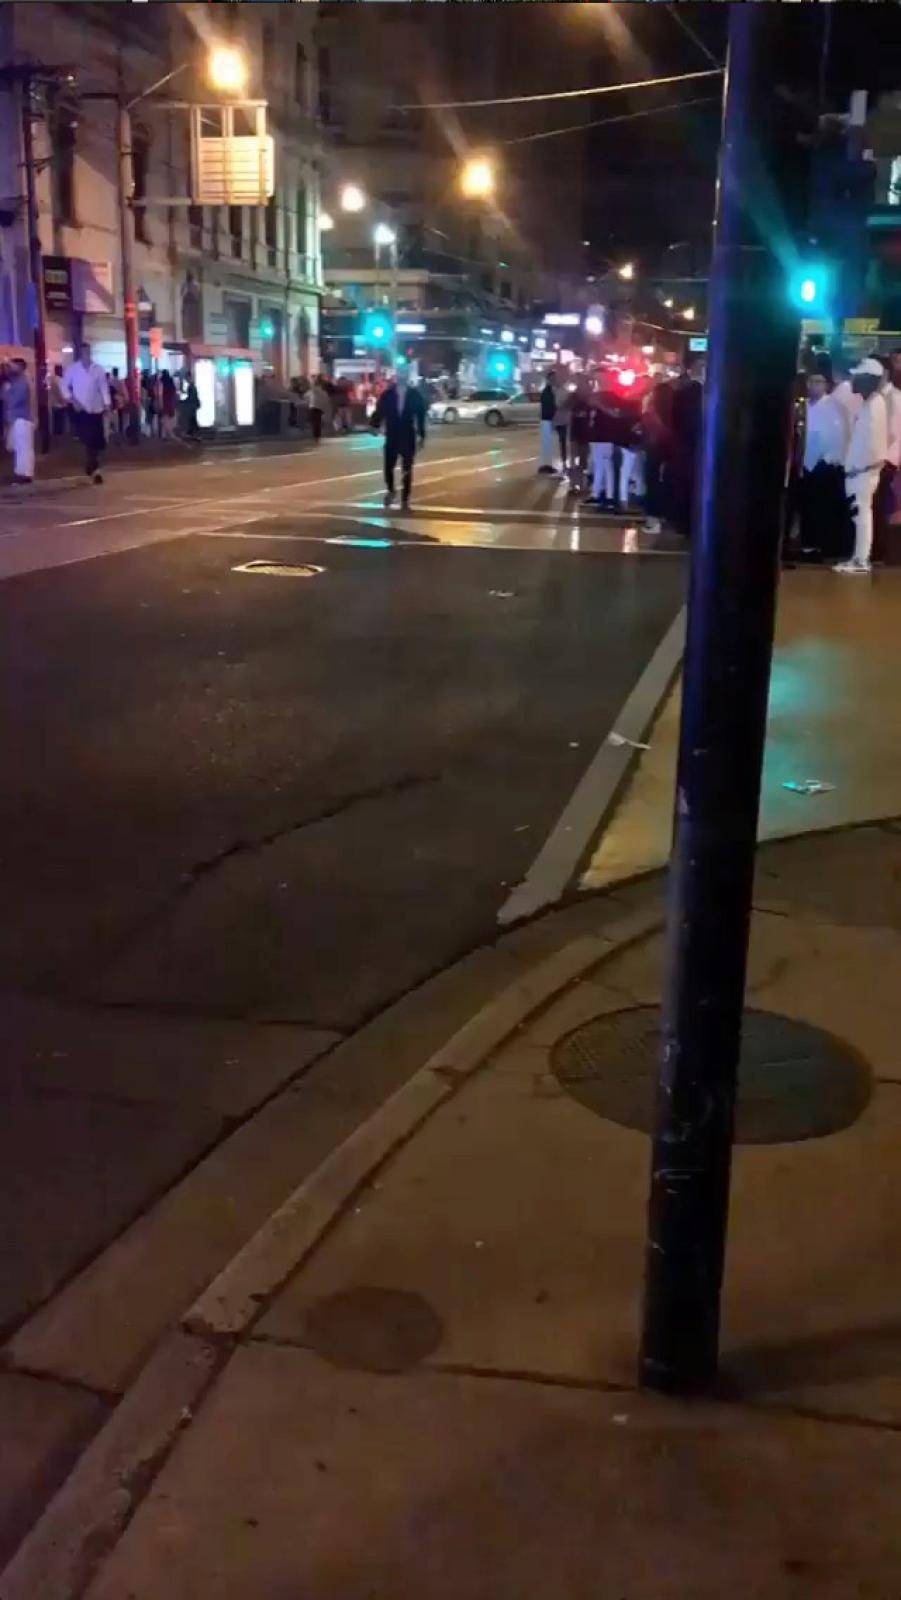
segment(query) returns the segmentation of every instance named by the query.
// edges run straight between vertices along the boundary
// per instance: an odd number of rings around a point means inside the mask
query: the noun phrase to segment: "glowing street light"
[[[603,334],[604,326],[602,317],[597,314],[590,314],[586,317],[584,325],[586,333],[592,337],[598,337]]]
[[[208,60],[207,69],[209,81],[213,88],[225,94],[241,94],[246,86],[248,74],[247,62],[241,51],[231,46],[218,46],[211,51]]]
[[[681,314],[684,319],[689,322],[694,320],[696,315],[695,307],[689,306],[682,310]]]
[[[373,242],[377,247],[394,245],[397,241],[397,234],[389,225],[383,222],[378,222],[373,231]]]
[[[460,188],[465,197],[473,199],[488,199],[493,195],[496,183],[494,167],[491,161],[484,157],[474,157],[465,162],[460,175]]]
[[[339,199],[342,210],[349,213],[358,213],[364,209],[367,203],[366,195],[359,185],[352,183],[346,183],[341,190]]]
[[[618,268],[618,274],[621,279],[628,281],[634,280],[635,272],[634,262],[627,261]]]
[[[334,220],[330,213],[324,211],[320,213],[318,224],[320,232],[327,232],[333,230],[335,226]]]
[[[667,297],[662,302],[664,307],[668,309],[673,309],[674,302],[672,297]]]

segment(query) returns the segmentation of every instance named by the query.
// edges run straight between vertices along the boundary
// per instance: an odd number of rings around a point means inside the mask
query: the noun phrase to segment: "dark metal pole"
[[[117,61],[117,201],[120,237],[120,255],[123,301],[123,314],[126,357],[126,384],[128,419],[126,435],[131,443],[141,443],[141,394],[138,374],[139,356],[138,312],[134,282],[133,250],[134,228],[130,199],[132,184],[132,136],[130,112],[125,100],[122,64],[122,53],[120,48]]]
[[[46,454],[50,447],[50,417],[46,345],[44,280],[35,177],[35,165],[32,118],[33,114],[32,99],[33,78],[29,72],[22,77],[22,121],[23,155],[25,172],[30,274],[34,300],[33,310],[34,324],[33,333],[36,400],[39,450]]]
[[[730,37],[712,267],[701,501],[692,560],[668,926],[668,969],[663,1008],[660,1077],[651,1179],[641,1378],[646,1387],[683,1394],[706,1387],[716,1374],[735,1098],[784,490],[798,333],[785,282],[790,230],[789,199],[797,156],[774,90],[786,7],[748,4],[730,7]]]

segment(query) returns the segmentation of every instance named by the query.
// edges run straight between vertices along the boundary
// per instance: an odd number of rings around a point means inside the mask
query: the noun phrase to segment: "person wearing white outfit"
[[[888,419],[885,399],[881,392],[884,375],[881,363],[874,358],[866,358],[851,370],[852,390],[863,399],[854,421],[845,462],[845,475],[847,491],[851,498],[855,522],[855,547],[851,559],[836,566],[833,570],[845,574],[865,574],[870,572],[873,537],[873,500],[888,453]]]
[[[844,465],[850,439],[851,425],[848,409],[829,390],[829,379],[822,373],[813,372],[809,377],[803,464],[799,497],[801,552],[809,560],[836,559],[848,556],[853,540],[853,529],[846,494]]]
[[[34,475],[34,429],[31,387],[28,379],[26,363],[19,357],[10,362],[10,376],[5,388],[3,398],[4,417],[7,427],[7,445],[14,458],[14,482],[21,484],[32,483]]]

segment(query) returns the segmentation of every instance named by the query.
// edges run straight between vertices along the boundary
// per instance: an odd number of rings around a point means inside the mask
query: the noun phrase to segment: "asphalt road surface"
[[[210,1029],[276,1023],[343,1034],[496,932],[498,911],[534,858],[682,602],[685,574],[680,556],[646,545],[633,526],[575,510],[556,481],[536,477],[533,436],[436,429],[419,466],[413,516],[383,513],[376,445],[363,437],[316,452],[111,475],[102,489],[56,490],[0,509],[0,691],[7,757],[0,786],[0,867],[7,905],[0,941],[13,1048],[7,1052],[2,1214],[9,1294],[0,1321],[12,1322],[113,1234],[220,1134],[224,1124],[164,1093],[130,1092],[127,1080],[44,1070],[61,1057],[59,1015],[80,1019],[73,1029],[116,1015],[147,1029],[172,1018]],[[302,570],[241,571],[260,560]]]

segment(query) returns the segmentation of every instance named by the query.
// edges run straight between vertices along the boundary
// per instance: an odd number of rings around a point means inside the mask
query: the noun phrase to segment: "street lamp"
[[[320,232],[327,232],[333,230],[335,226],[334,220],[330,213],[324,211],[320,213],[318,225]]]
[[[367,203],[367,198],[363,190],[356,184],[351,182],[344,185],[341,190],[339,199],[342,210],[349,213],[358,213],[364,209]]]
[[[494,166],[487,157],[473,157],[465,162],[460,175],[460,187],[464,196],[471,199],[490,199],[494,193],[496,184]]]
[[[694,306],[688,306],[682,310],[681,315],[687,321],[692,321],[695,319],[696,313]]]
[[[208,78],[212,87],[220,92],[228,94],[241,94],[246,86],[248,74],[247,62],[241,51],[231,46],[218,46],[211,51],[207,63]]]
[[[666,308],[672,310],[674,305],[673,297],[668,297],[663,300],[662,304]]]
[[[618,274],[620,278],[626,281],[631,281],[635,275],[635,268],[633,262],[627,261],[618,268]]]
[[[387,246],[394,245],[397,241],[397,236],[394,230],[387,224],[383,222],[378,222],[373,231],[373,241],[376,247]]]

